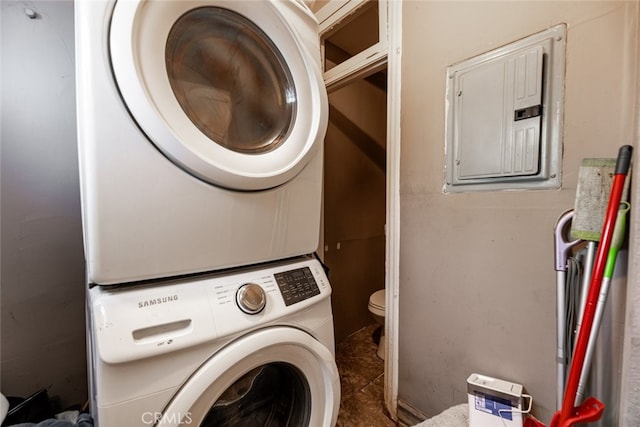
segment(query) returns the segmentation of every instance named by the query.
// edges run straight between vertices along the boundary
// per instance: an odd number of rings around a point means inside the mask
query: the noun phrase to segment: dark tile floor
[[[396,423],[390,419],[384,406],[384,362],[376,356],[377,342],[380,333],[378,324],[372,324],[349,336],[336,346],[336,362],[340,376],[341,386],[341,404],[336,427],[395,427]]]

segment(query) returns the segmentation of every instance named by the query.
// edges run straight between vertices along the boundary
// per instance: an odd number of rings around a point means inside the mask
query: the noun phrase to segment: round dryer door
[[[285,327],[274,327],[255,332],[233,342],[213,356],[190,377],[158,417],[158,426],[196,425],[204,427],[247,426],[289,426],[293,427],[334,426],[337,419],[340,397],[339,377],[333,356],[330,351],[308,334],[296,329]]]
[[[238,190],[261,190],[281,185],[295,176],[320,149],[325,134],[328,114],[325,87],[321,76],[317,24],[312,14],[298,2],[246,1],[182,1],[149,0],[145,1],[116,1],[112,15],[109,44],[113,73],[124,102],[139,127],[162,153],[179,167],[211,184]]]

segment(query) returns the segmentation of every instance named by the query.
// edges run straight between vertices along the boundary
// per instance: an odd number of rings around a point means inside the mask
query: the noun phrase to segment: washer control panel
[[[89,304],[92,322],[92,331],[101,359],[108,363],[120,363],[169,352],[251,330],[286,318],[289,323],[301,322],[304,310],[327,306],[331,291],[330,284],[321,264],[317,260],[306,257],[300,257],[290,260],[213,274],[208,277],[149,285],[112,289],[96,286],[89,290]]]
[[[293,270],[286,271],[274,274],[275,279],[284,300],[285,305],[288,306],[320,294],[320,290],[312,273],[310,267],[304,267]]]

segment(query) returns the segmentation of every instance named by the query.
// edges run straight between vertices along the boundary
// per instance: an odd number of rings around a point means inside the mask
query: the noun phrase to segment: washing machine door
[[[261,190],[281,185],[299,173],[321,146],[325,134],[328,114],[326,93],[321,74],[317,22],[309,10],[298,1],[215,1],[118,0],[115,4],[110,25],[109,50],[114,77],[124,103],[139,127],[163,154],[180,168],[208,183],[237,190]]]
[[[255,332],[233,342],[212,357],[192,375],[158,417],[158,426],[192,425],[206,427],[220,427],[287,426],[291,427],[334,426],[338,415],[340,396],[339,378],[333,355],[329,350],[307,333],[288,327],[274,327]]]

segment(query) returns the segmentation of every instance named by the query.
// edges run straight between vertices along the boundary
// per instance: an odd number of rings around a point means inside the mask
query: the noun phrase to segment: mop
[[[582,318],[582,326],[579,331],[575,349],[571,365],[562,407],[552,418],[550,427],[571,427],[576,423],[596,421],[601,417],[605,406],[599,401],[592,397],[587,398],[581,405],[575,407],[580,376],[585,366],[589,339],[592,334],[592,327],[594,323],[598,301],[605,270],[605,263],[609,255],[609,251],[613,238],[615,224],[618,216],[620,203],[625,182],[631,160],[632,146],[625,145],[620,149],[616,163],[615,171],[612,186],[601,235],[601,242],[597,250],[584,312]],[[525,419],[525,427],[544,427],[543,423],[530,416]]]

